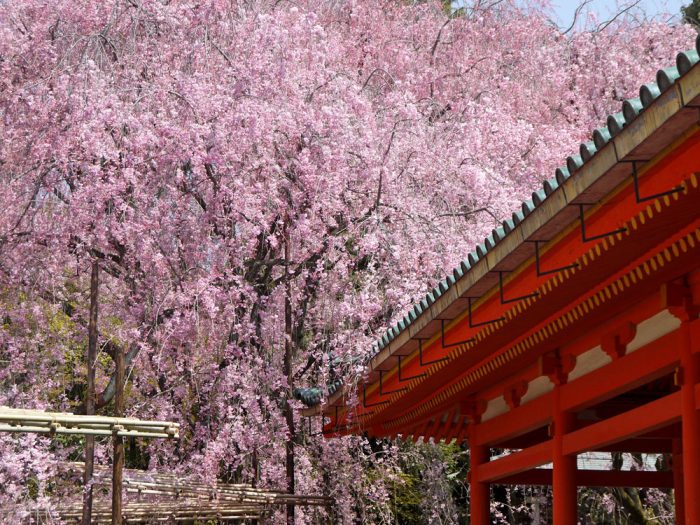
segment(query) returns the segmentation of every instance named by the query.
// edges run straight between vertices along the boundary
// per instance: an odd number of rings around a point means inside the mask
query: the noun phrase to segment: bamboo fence
[[[193,501],[172,503],[174,502],[127,502],[122,509],[123,521],[127,523],[150,522],[172,522],[202,520],[225,520],[234,521],[261,520],[265,508],[261,505],[248,504],[244,505],[234,503],[213,501],[209,502]],[[111,504],[102,502],[97,502],[93,505],[92,514],[93,523],[110,523],[112,515]],[[77,502],[74,506],[59,510],[59,515],[62,520],[69,522],[79,522],[82,516],[82,502]]]
[[[249,484],[237,484],[218,482],[211,484],[170,474],[130,469],[125,469],[123,482],[125,490],[132,496],[122,509],[123,520],[127,523],[142,522],[173,522],[198,520],[253,521],[263,520],[273,506],[291,504],[302,506],[331,506],[334,501],[331,497],[319,496],[293,495],[268,489],[254,487]],[[57,505],[57,511],[62,520],[75,523],[81,519],[82,501],[70,501]],[[111,508],[108,502],[96,501],[93,507],[93,520],[98,523],[109,523],[111,518]],[[110,468],[96,465],[94,482],[96,486],[111,486]],[[65,470],[80,473],[85,465],[80,462],[63,463]]]
[[[164,496],[177,499],[215,500],[269,505],[292,504],[302,506],[328,506],[333,504],[333,498],[325,496],[293,495],[271,489],[260,488],[247,484],[236,484],[217,481],[211,484],[194,479],[172,474],[134,469],[125,469],[123,482],[126,492],[138,495],[149,495]],[[110,486],[110,469],[105,466],[95,466],[95,485],[102,486]],[[67,462],[62,465],[64,469],[80,473],[84,467],[84,462]]]

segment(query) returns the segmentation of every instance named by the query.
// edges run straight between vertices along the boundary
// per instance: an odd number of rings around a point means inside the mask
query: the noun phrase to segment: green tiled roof
[[[516,211],[497,228],[462,261],[458,267],[441,281],[418,302],[395,326],[391,327],[373,344],[371,355],[375,355],[383,349],[432,305],[479,261],[523,221],[537,207],[565,181],[572,176],[614,137],[619,134],[663,93],[673,86],[676,80],[685,74],[699,61],[700,49],[700,35],[697,36],[695,49],[679,53],[676,58],[676,66],[659,70],[656,75],[656,81],[642,85],[639,91],[639,97],[623,101],[622,111],[607,117],[606,126],[595,130],[592,135],[592,140],[581,144],[578,153],[570,156],[566,160],[566,167],[557,168],[553,177],[544,181],[542,187],[532,193],[531,199],[522,203],[520,210]],[[323,392],[318,388],[295,389],[295,396],[308,406],[313,406],[321,402]],[[342,385],[337,381],[328,387],[328,397],[337,391]]]
[[[320,388],[314,387],[309,388],[298,388],[294,390],[294,397],[308,406],[314,406],[320,403],[322,400],[324,392]],[[342,385],[342,381],[337,380],[327,386],[327,396],[333,395]]]

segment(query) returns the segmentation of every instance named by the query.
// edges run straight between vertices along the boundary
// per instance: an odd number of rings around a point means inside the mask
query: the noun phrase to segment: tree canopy
[[[681,8],[681,12],[684,21],[695,26],[696,28],[700,29],[700,0],[692,0],[691,3]]]
[[[140,443],[128,460],[133,463],[226,480],[257,478],[261,486],[286,486],[285,444],[293,443],[296,486],[302,492],[334,495],[338,502],[335,519],[344,523],[388,520],[393,487],[402,480],[395,443],[372,444],[359,437],[326,440],[310,433],[291,394],[297,386],[322,386],[339,377],[349,381],[358,373],[374,339],[425,290],[453,266],[597,126],[677,51],[691,46],[691,29],[619,19],[603,30],[562,35],[539,10],[521,11],[513,1],[449,17],[438,3],[306,0],[295,2],[162,2],[154,0],[7,0],[0,3],[0,287],[0,405],[80,412],[84,399],[90,268],[95,260],[101,267],[98,370],[99,412],[109,414],[114,350],[128,353],[127,413],[144,418],[174,420],[182,424],[181,441]],[[79,441],[1,435],[0,502],[22,502],[24,511],[48,503],[58,490],[53,480],[57,461],[80,457]],[[300,522],[311,523],[321,517],[299,514]],[[105,461],[107,450],[98,446],[98,459]],[[450,505],[433,509],[447,516]]]

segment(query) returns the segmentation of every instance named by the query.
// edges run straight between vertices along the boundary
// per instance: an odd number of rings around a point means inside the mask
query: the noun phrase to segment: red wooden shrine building
[[[325,415],[324,434],[366,433],[372,436],[466,441],[471,451],[471,524],[489,524],[489,484],[551,484],[553,488],[553,518],[555,525],[577,523],[577,486],[673,487],[675,495],[677,523],[700,524],[700,295],[700,91],[699,38],[696,50],[679,54],[677,67],[659,71],[656,82],[642,87],[640,99],[625,102],[622,113],[610,116],[607,123],[545,185],[417,306],[382,338],[359,386],[343,386],[305,415]],[[672,469],[668,472],[577,470],[577,455],[589,451],[672,453]],[[491,458],[490,449],[510,449],[507,455]]]

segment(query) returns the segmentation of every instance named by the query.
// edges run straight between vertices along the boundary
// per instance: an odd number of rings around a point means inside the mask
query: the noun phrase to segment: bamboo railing
[[[78,434],[83,435],[133,437],[156,438],[172,438],[177,439],[179,435],[179,424],[165,421],[152,421],[129,418],[121,418],[91,415],[77,415],[68,413],[48,412],[37,410],[17,409],[4,406],[0,406],[0,432],[22,433],[59,434]]]

